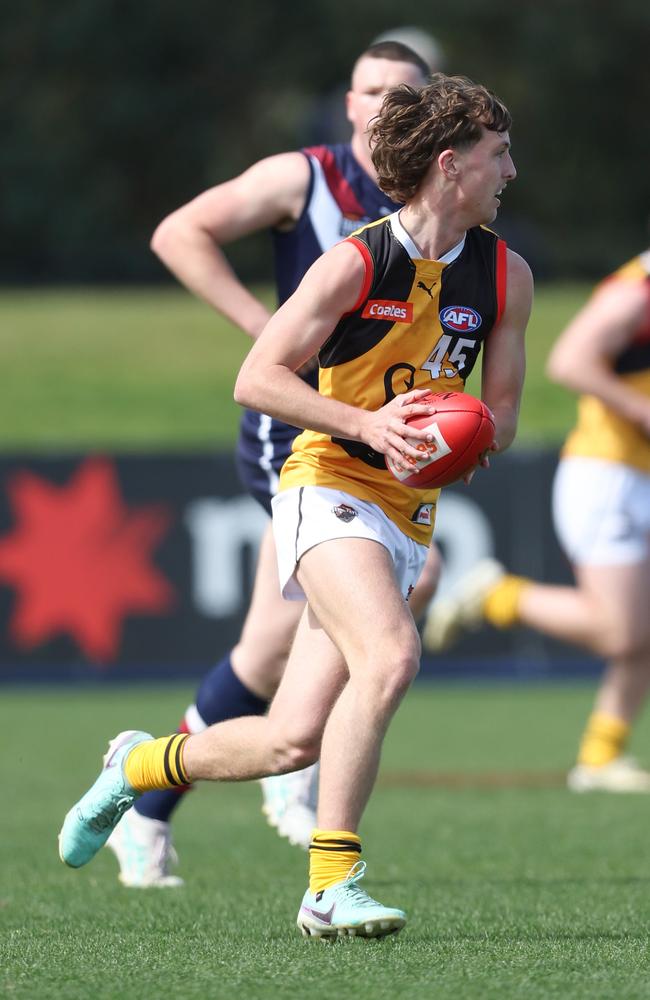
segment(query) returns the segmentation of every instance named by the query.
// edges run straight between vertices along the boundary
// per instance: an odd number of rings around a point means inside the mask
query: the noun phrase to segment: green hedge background
[[[504,234],[536,263],[538,275],[568,279],[599,276],[645,245],[647,210],[650,5],[644,0],[550,0],[542,4],[515,0],[456,0],[399,10],[392,0],[241,1],[233,6],[199,0],[134,4],[118,0],[26,0],[20,5],[6,5],[0,18],[0,209],[3,233],[0,249],[0,282],[162,281],[164,272],[147,247],[158,219],[203,188],[226,178],[261,156],[322,138],[317,119],[323,98],[344,88],[353,59],[377,34],[407,21],[431,32],[444,48],[448,72],[463,72],[495,89],[514,113],[513,141],[519,179],[508,191],[502,218]],[[235,250],[235,262],[249,280],[269,278],[269,250],[261,238]]]

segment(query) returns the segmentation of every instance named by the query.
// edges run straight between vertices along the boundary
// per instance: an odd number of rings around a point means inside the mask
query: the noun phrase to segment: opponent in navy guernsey
[[[402,471],[421,455],[416,444],[433,439],[430,431],[407,425],[408,417],[434,413],[434,406],[425,401],[432,389],[461,388],[480,348],[483,354],[481,396],[494,415],[497,451],[507,447],[514,438],[524,373],[524,332],[531,307],[532,279],[526,263],[485,227],[495,220],[503,188],[517,176],[510,153],[510,114],[497,97],[465,78],[436,75],[424,87],[400,86],[389,91],[371,131],[372,155],[380,187],[404,208],[359,230],[315,260],[296,291],[271,319],[244,362],[235,387],[235,399],[305,430],[294,442],[272,504],[280,583],[287,598],[307,598],[281,682],[266,716],[231,719],[194,734],[176,733],[159,739],[128,729],[112,741],[104,769],[91,789],[68,811],[60,836],[60,857],[73,868],[90,862],[121,816],[144,792],[199,780],[232,781],[290,772],[321,760],[317,823],[310,842],[309,884],[297,914],[304,935],[381,937],[398,931],[407,923],[404,910],[375,901],[359,884],[366,868],[358,829],[377,774],[384,733],[419,667],[420,640],[407,600],[424,563],[433,527],[437,491],[405,486],[385,467],[387,457]],[[319,392],[296,374],[315,355],[319,361]],[[397,851],[404,850],[398,819],[387,821]],[[396,307],[389,316],[369,315],[374,302]],[[421,518],[422,504],[430,505],[429,517]]]
[[[237,279],[220,247],[257,230],[271,227],[278,298],[280,304],[292,294],[309,266],[324,251],[364,223],[390,214],[397,206],[378,186],[368,147],[367,127],[388,88],[403,82],[419,85],[425,82],[429,68],[411,49],[391,41],[371,46],[355,63],[345,105],[352,128],[351,143],[316,146],[263,159],[238,177],[205,192],[164,220],[153,235],[152,248],[181,282],[254,339],[270,317],[267,308]],[[262,543],[251,604],[239,643],[206,674],[178,729],[194,733],[217,721],[264,712],[279,682],[300,614],[300,607],[281,600],[274,544],[270,524]],[[168,871],[173,852],[169,826],[173,811],[184,798],[184,788],[145,795],[119,826],[109,843],[119,859],[121,881],[128,886],[178,886],[182,880]],[[279,475],[298,428],[250,409],[243,413],[236,461],[243,485],[270,515],[270,502],[278,487]],[[263,780],[264,812],[279,833],[306,848],[315,819],[314,805],[317,788],[316,766],[301,772]],[[420,615],[430,600],[438,579],[438,555],[433,551],[411,600],[414,614]],[[317,365],[308,363],[301,374],[311,384],[316,385]]]

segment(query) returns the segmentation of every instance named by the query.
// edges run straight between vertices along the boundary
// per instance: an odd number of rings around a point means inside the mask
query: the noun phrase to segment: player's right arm
[[[644,322],[649,308],[647,287],[644,282],[615,279],[601,286],[572,320],[557,340],[548,359],[547,372],[552,380],[577,393],[595,396],[623,418],[640,427],[650,437],[650,399],[618,376],[614,367],[616,357],[631,343]]]
[[[296,374],[303,364],[317,353],[343,316],[357,308],[366,276],[363,258],[351,241],[342,241],[318,258],[307,272],[297,289],[273,316],[245,359],[235,385],[235,400],[242,405],[268,414],[291,425],[311,429],[328,435],[361,441],[392,459],[400,471],[408,467],[402,464],[408,458],[418,458],[422,455],[406,438],[432,439],[428,431],[407,426],[405,421],[409,416],[431,414],[435,407],[418,402],[429,390],[415,390],[396,397],[376,411],[362,409],[352,404],[320,394]]]
[[[263,159],[235,178],[209,189],[165,218],[155,230],[151,243],[152,250],[183,285],[255,339],[271,317],[268,309],[241,283],[221,248],[227,244],[256,231],[272,227],[289,227],[297,221],[303,210],[310,180],[309,162],[301,152],[291,152]]]

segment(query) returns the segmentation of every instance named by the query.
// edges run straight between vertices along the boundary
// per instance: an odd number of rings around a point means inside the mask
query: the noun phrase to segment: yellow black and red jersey
[[[365,280],[356,308],[342,317],[319,353],[319,393],[374,412],[402,392],[425,388],[435,391],[462,391],[483,344],[504,310],[506,290],[506,244],[491,231],[479,226],[468,231],[462,241],[440,260],[424,260],[395,213],[352,234],[349,238],[365,259]],[[403,532],[424,545],[430,541],[439,490],[416,489],[399,483],[386,468],[385,457],[359,442],[307,430],[298,436],[282,471],[280,489],[312,484],[345,491],[358,498],[378,504]]]
[[[650,440],[638,427],[615,412],[594,396],[584,395],[579,398],[577,424],[568,437],[562,452],[563,456],[582,456],[620,462],[650,473]],[[605,282],[642,283],[647,291],[647,309],[631,343],[625,347],[614,361],[614,370],[627,385],[650,397],[650,249],[630,261],[607,278]]]

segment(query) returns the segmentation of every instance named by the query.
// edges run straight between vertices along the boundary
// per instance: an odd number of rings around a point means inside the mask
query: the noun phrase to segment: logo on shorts
[[[441,310],[439,315],[441,323],[449,329],[457,333],[468,333],[476,330],[482,325],[482,317],[477,311],[470,307],[456,305],[448,306]]]
[[[432,523],[432,513],[435,505],[432,503],[425,503],[419,505],[411,519],[411,521],[417,524],[421,524],[430,526]]]
[[[332,508],[332,512],[341,520],[345,523],[351,522],[357,515],[357,511],[352,507],[346,504],[342,504]]]
[[[409,302],[390,300],[377,300],[369,299],[366,304],[360,318],[387,320],[394,322],[411,323],[413,320],[413,304]]]

